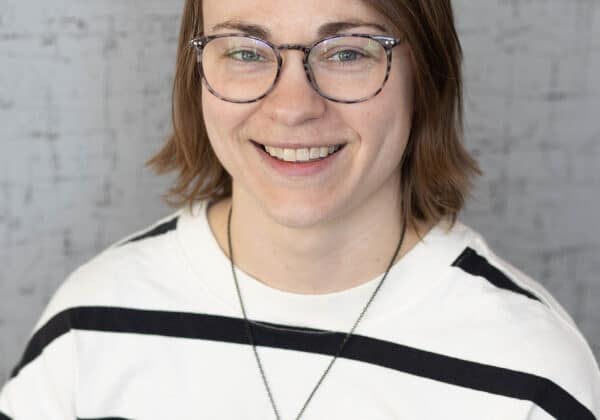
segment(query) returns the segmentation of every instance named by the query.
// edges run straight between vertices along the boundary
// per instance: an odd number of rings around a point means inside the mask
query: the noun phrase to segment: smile
[[[253,142],[257,146],[261,148],[269,155],[279,160],[287,162],[306,162],[315,161],[327,158],[329,156],[336,153],[343,148],[346,144],[341,144],[329,146],[321,146],[298,148],[285,148],[268,146]]]

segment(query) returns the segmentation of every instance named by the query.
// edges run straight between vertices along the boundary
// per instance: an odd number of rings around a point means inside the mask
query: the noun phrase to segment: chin
[[[321,206],[313,201],[304,199],[300,202],[289,200],[286,201],[278,200],[273,203],[263,203],[264,211],[275,221],[279,224],[291,228],[307,228],[316,226],[332,218],[334,209],[326,206]]]

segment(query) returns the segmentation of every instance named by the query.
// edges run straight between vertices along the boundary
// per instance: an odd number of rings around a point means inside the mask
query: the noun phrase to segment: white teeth
[[[328,146],[307,148],[295,149],[280,148],[265,146],[265,150],[272,156],[288,162],[304,161],[314,160],[325,157],[341,148],[341,144],[336,146]]]
[[[293,149],[283,149],[283,158],[285,161],[289,161],[292,162],[296,161],[296,151]]]
[[[296,160],[299,161],[305,161],[309,160],[309,149],[305,148],[301,149],[296,150]]]

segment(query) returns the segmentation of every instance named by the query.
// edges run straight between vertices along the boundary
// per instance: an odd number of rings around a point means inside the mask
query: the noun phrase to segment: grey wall
[[[474,199],[469,203],[463,219],[484,234],[496,252],[546,286],[574,318],[592,346],[597,358],[600,358],[600,275],[600,173],[597,169],[600,163],[600,0],[461,0],[454,1],[465,55],[467,145],[477,156],[486,175],[480,181]]]
[[[170,180],[155,177],[142,165],[160,146],[170,126],[170,88],[182,1],[144,0],[55,0],[48,2],[28,0],[0,0],[0,384],[4,381],[23,350],[28,334],[54,290],[69,272],[109,244],[171,211],[159,200]],[[460,0],[454,2],[465,55],[467,146],[478,158],[485,173],[461,220],[483,233],[497,253],[545,285],[572,314],[596,352],[600,356],[600,280],[600,228],[596,217],[600,212],[600,176],[596,168],[600,159],[600,0]]]
[[[56,288],[73,269],[108,245],[170,211],[161,201],[160,195],[165,192],[169,181],[155,176],[142,165],[160,147],[170,126],[170,93],[182,1],[146,0],[51,0],[0,0],[0,383],[4,381],[23,350],[28,335],[46,303]]]

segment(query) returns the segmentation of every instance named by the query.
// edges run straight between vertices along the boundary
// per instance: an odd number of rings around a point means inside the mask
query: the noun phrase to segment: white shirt
[[[49,420],[114,418],[148,420],[180,419],[276,419],[246,333],[229,261],[216,242],[207,221],[206,202],[198,202],[190,212],[186,207],[112,246],[72,273],[56,292],[35,327],[23,357],[0,394],[0,420]],[[343,351],[308,404],[302,420],[320,419],[595,420],[600,419],[600,371],[589,346],[567,313],[542,286],[494,254],[479,234],[459,221],[447,232],[448,222],[442,221],[394,266]],[[281,419],[295,418],[376,287],[383,274],[359,286],[344,291],[319,295],[294,294],[268,286],[237,268],[237,276],[259,355]]]

